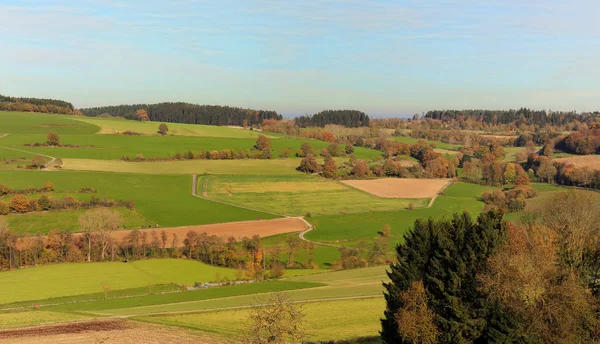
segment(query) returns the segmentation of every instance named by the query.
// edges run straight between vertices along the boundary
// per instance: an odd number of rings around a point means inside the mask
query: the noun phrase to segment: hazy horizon
[[[86,0],[78,2],[35,0],[9,0],[0,5],[0,34],[3,50],[0,60],[0,93],[8,95],[64,99],[79,107],[176,101],[267,109],[290,115],[310,114],[325,109],[356,109],[377,117],[404,116],[434,109],[516,109],[522,107],[580,112],[597,110],[600,91],[600,25],[595,18],[600,12],[600,4],[594,1],[486,1],[456,0],[431,2],[346,0],[287,2],[271,0],[255,0],[246,2],[199,0],[147,1]]]

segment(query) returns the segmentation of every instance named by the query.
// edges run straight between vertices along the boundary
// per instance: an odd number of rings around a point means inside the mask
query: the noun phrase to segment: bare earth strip
[[[154,229],[160,238],[161,230],[166,232],[169,239],[167,243],[167,247],[171,247],[171,240],[175,233],[179,239],[179,245],[183,246],[183,241],[189,231],[194,231],[198,233],[206,233],[209,235],[215,235],[227,238],[232,236],[238,239],[245,237],[251,237],[258,234],[261,238],[273,235],[305,231],[306,227],[305,222],[298,218],[282,218],[280,219],[247,221],[233,222],[218,224],[161,228]],[[119,241],[123,240],[131,231],[125,230],[123,231],[117,231],[112,234],[113,238]],[[145,232],[151,232],[153,229],[139,230],[141,233]],[[150,233],[148,233],[150,239]]]
[[[379,197],[386,198],[430,198],[436,196],[436,194],[452,181],[445,179],[419,179],[397,178],[382,178],[384,179],[364,180],[349,180],[343,181],[343,183]]]
[[[600,170],[600,155],[581,155],[583,156],[578,156],[562,158],[558,158],[553,160],[555,162],[566,163],[567,165],[572,164],[577,168],[587,167],[593,170]]]
[[[135,323],[130,321],[116,320],[97,320],[93,321],[78,322],[28,328],[6,330],[0,331],[0,343],[32,344],[37,343],[143,343],[223,343],[220,339],[182,329]]]

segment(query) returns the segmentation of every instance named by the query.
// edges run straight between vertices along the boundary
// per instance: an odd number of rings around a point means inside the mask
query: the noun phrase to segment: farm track
[[[35,153],[23,150],[21,150],[4,146],[0,146],[0,148],[13,151],[34,155],[39,155],[52,159],[42,167],[45,169],[47,169],[56,159],[55,157],[47,155]],[[4,134],[0,136],[0,140],[1,139],[9,135],[10,134]]]

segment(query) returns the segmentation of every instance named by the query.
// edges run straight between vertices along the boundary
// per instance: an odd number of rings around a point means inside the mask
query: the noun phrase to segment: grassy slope
[[[220,268],[189,260],[163,259],[153,259],[155,260],[138,261],[126,263],[117,262],[103,263],[70,263],[40,266],[40,267],[3,272],[0,281],[0,302],[5,303],[35,299],[39,299],[97,292],[102,291],[101,282],[107,282],[114,289],[133,288],[156,284],[179,283],[190,285],[197,281],[202,282],[214,280],[217,273],[222,277],[234,278],[237,272],[233,269]]]
[[[260,210],[273,211],[296,216],[307,214],[336,214],[361,213],[371,211],[386,211],[404,209],[412,202],[416,208],[428,204],[429,199],[392,199],[380,198],[338,182],[316,177],[301,174],[296,176],[285,177],[241,176],[207,176],[200,179],[198,185],[198,193],[202,194],[205,184],[208,180],[208,195],[213,198],[239,205],[253,207]]]
[[[308,219],[313,224],[317,223],[317,230],[311,232],[306,235],[309,240],[324,241],[332,241],[348,239],[371,239],[377,236],[384,224],[391,224],[394,241],[399,242],[402,236],[413,224],[417,218],[426,218],[430,217],[439,218],[467,210],[475,217],[483,208],[484,204],[476,199],[485,191],[493,188],[472,184],[456,183],[446,189],[444,195],[438,197],[431,208],[390,212],[375,212],[360,214],[317,216]]]
[[[97,133],[101,128],[91,124],[76,121],[74,116],[33,113],[8,112],[0,111],[0,123],[2,123],[0,130],[0,134],[8,133],[13,134],[25,134],[29,135],[34,134],[46,135],[50,131],[63,135],[87,135]]]
[[[430,144],[434,144],[436,148],[447,150],[458,150],[461,146],[461,145],[445,143],[440,141],[428,140],[423,140],[426,142]],[[395,141],[404,143],[409,144],[413,144],[419,141],[420,139],[415,138],[406,136],[393,136],[391,139]]]
[[[25,188],[31,185],[35,186],[40,185],[49,180],[53,182],[58,190],[73,190],[92,186],[100,192],[96,196],[105,196],[110,199],[135,200],[136,209],[139,213],[151,221],[164,227],[228,222],[254,219],[258,217],[268,219],[274,216],[259,212],[245,210],[200,199],[191,195],[192,177],[187,175],[157,175],[59,171],[34,171],[0,170],[0,180],[13,188]]]

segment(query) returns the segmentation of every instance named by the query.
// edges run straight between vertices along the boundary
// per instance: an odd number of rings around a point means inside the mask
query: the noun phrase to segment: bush
[[[49,181],[45,183],[44,186],[45,191],[52,192],[50,191],[55,191],[55,185],[51,182]]]
[[[48,132],[47,137],[47,144],[51,146],[59,146],[60,144],[60,139],[59,135],[53,132]]]
[[[17,194],[11,199],[10,204],[10,208],[13,212],[20,213],[25,213],[29,211],[30,211],[30,204],[28,199],[22,194]]]
[[[10,212],[10,208],[8,203],[5,202],[0,200],[0,215],[6,215]]]

